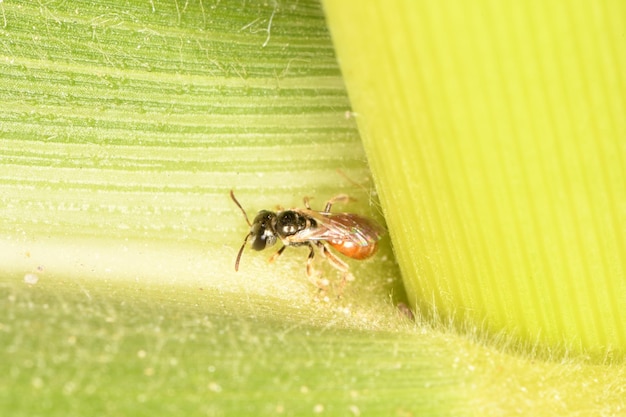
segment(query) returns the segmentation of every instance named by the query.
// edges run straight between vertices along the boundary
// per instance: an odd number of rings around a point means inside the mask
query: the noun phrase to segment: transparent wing
[[[289,237],[292,242],[303,242],[311,240],[318,240],[331,241],[335,240],[344,241],[350,241],[359,246],[366,246],[378,241],[384,235],[385,230],[374,221],[366,217],[350,213],[326,213],[303,209],[299,211],[315,220],[317,224],[316,227],[308,228]]]

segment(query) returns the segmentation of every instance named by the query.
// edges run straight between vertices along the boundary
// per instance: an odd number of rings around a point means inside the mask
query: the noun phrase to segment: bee
[[[378,248],[378,243],[385,231],[378,223],[366,217],[352,213],[331,213],[332,204],[349,202],[350,198],[344,194],[338,195],[328,200],[323,211],[315,211],[311,209],[308,198],[304,198],[304,208],[274,211],[260,210],[251,223],[245,211],[231,190],[230,195],[235,204],[239,207],[250,229],[237,255],[234,269],[238,271],[241,257],[246,244],[250,241],[253,250],[259,251],[272,246],[280,239],[283,246],[268,259],[270,263],[276,260],[288,246],[307,246],[309,250],[306,267],[307,277],[313,281],[314,275],[313,263],[316,246],[331,265],[342,273],[342,285],[354,279],[346,262],[330,251],[329,247],[352,259],[363,260],[373,256]],[[328,282],[317,281],[317,285],[322,289]]]

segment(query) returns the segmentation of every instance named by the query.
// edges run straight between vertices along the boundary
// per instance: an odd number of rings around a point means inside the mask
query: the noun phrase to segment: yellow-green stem
[[[556,1],[502,2],[489,0],[470,2],[421,2],[398,0],[390,2],[326,1],[329,24],[365,146],[374,173],[409,297],[424,312],[434,311],[463,325],[467,320],[491,331],[515,335],[521,342],[588,353],[603,361],[606,354],[622,358],[626,350],[626,233],[625,117],[626,59],[623,32],[626,10],[622,1],[564,3]]]

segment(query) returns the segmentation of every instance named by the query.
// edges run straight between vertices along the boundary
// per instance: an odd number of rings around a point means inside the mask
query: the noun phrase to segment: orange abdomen
[[[367,259],[376,253],[378,246],[376,242],[369,243],[368,245],[358,245],[351,241],[347,240],[331,240],[327,242],[335,249],[342,254],[351,258],[359,260]]]

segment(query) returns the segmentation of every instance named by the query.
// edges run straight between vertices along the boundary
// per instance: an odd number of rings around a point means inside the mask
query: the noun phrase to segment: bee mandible
[[[304,208],[274,211],[260,210],[251,223],[245,211],[231,189],[230,196],[241,211],[250,229],[237,255],[234,269],[238,271],[241,257],[246,244],[250,241],[252,249],[259,251],[272,246],[280,239],[283,246],[268,259],[270,263],[276,260],[288,246],[308,246],[309,250],[306,267],[307,278],[314,279],[313,261],[316,246],[332,266],[342,273],[342,285],[354,279],[346,262],[330,251],[329,247],[350,258],[360,260],[366,259],[374,255],[378,248],[378,242],[386,231],[377,223],[366,217],[352,213],[331,213],[332,204],[349,202],[350,198],[344,194],[338,195],[328,200],[323,211],[315,211],[311,209],[308,198],[304,198]],[[315,282],[321,288],[320,282]]]

